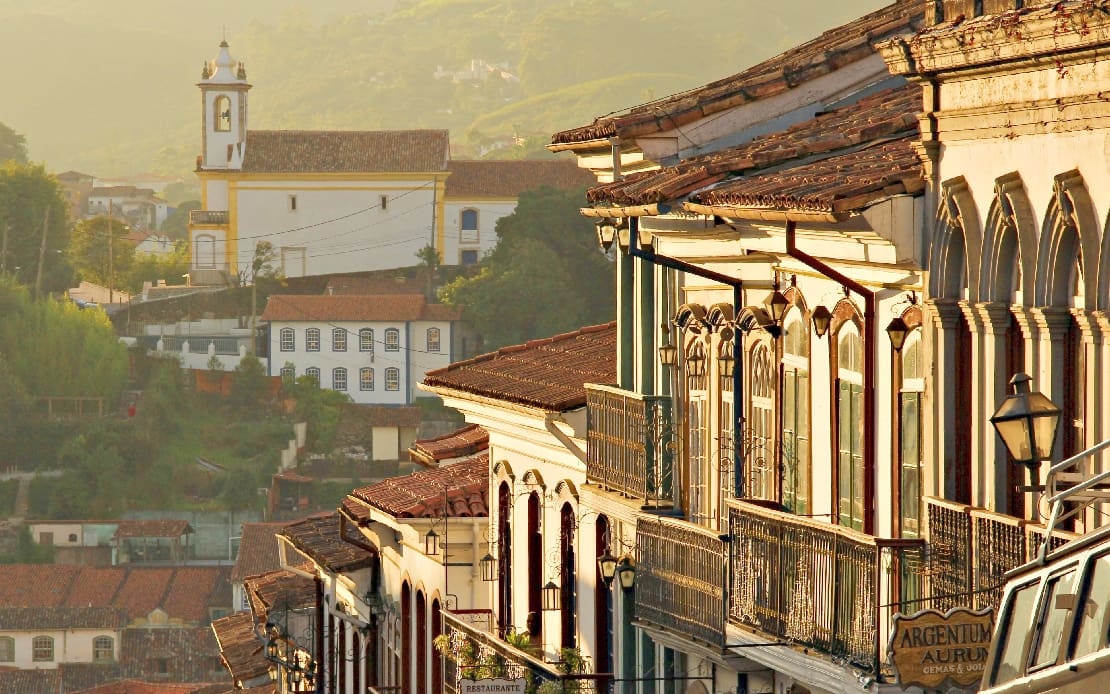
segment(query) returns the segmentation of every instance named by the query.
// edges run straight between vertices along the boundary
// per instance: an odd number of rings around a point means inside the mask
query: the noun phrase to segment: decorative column
[[[1034,387],[1044,394],[1058,406],[1063,407],[1066,399],[1067,377],[1065,371],[1067,340],[1067,333],[1072,317],[1068,309],[1060,307],[1038,307],[1027,309],[1033,331],[1033,338],[1031,342],[1033,354],[1029,362],[1033,368]],[[1054,447],[1052,461],[1042,463],[1039,478],[1043,481],[1051,464],[1062,461],[1063,445],[1062,427],[1070,424],[1061,420]]]
[[[924,312],[926,327],[923,332],[928,342],[927,346],[934,356],[932,372],[928,375],[932,388],[926,387],[926,394],[931,393],[929,408],[930,416],[925,418],[923,430],[923,459],[927,470],[922,491],[922,495],[954,498],[955,493],[952,475],[946,474],[947,461],[945,456],[956,449],[955,431],[956,407],[955,393],[957,340],[957,325],[961,317],[961,310],[954,299],[930,299],[925,302]]]
[[[972,337],[974,361],[971,422],[972,442],[973,505],[1004,513],[1009,513],[1008,467],[1009,463],[1006,447],[997,436],[989,419],[1008,392],[1011,374],[1007,373],[1007,357],[1011,315],[1008,305],[991,302],[968,307],[969,323],[973,326]]]

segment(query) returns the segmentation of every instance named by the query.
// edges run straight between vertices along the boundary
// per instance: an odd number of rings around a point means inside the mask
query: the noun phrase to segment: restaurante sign
[[[904,686],[916,685],[925,688],[938,688],[947,681],[956,686],[969,687],[979,683],[986,665],[993,629],[993,608],[975,612],[967,608],[955,608],[943,614],[935,610],[923,610],[911,616],[894,614],[889,652],[900,682]]]

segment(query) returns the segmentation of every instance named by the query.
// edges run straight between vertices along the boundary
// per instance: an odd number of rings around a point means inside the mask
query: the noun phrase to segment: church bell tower
[[[201,89],[202,101],[202,154],[198,159],[198,170],[218,170],[237,169],[241,167],[247,131],[248,93],[251,86],[247,81],[245,68],[242,62],[236,63],[230,55],[226,40],[221,42],[218,56],[213,60],[204,63],[201,81],[196,85]]]

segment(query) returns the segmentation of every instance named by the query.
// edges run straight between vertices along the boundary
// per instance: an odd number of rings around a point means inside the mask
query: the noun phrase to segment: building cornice
[[[947,22],[909,36],[897,37],[879,44],[879,49],[891,72],[898,75],[923,77],[953,73],[994,72],[1043,64],[1052,64],[1065,76],[1067,65],[1105,55],[1110,37],[1110,0],[1081,0],[1077,2],[1065,2],[1035,10],[1018,10],[958,22]]]

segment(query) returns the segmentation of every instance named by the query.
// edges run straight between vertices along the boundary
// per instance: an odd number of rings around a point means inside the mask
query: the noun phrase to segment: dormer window
[[[229,97],[225,96],[218,96],[215,101],[215,130],[223,132],[231,131],[231,103]]]

